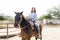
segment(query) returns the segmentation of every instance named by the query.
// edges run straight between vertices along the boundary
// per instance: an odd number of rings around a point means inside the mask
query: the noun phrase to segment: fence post
[[[7,24],[7,39],[8,37],[8,22]]]

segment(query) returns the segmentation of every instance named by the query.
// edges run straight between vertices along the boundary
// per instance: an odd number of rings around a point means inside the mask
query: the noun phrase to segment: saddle
[[[34,30],[34,26],[33,28],[34,24],[32,21],[29,21],[29,23],[30,23],[33,30]],[[35,23],[39,28],[39,23],[35,22]]]

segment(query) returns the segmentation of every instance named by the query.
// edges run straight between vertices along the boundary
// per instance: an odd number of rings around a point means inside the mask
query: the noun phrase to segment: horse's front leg
[[[30,38],[24,39],[23,37],[22,40],[30,40]]]
[[[35,37],[36,40],[39,38]]]
[[[25,39],[28,40],[30,40],[30,38]]]
[[[23,37],[22,40],[25,40]]]

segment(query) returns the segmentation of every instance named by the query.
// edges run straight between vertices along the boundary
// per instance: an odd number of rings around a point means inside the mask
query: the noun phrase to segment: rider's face
[[[35,10],[35,8],[32,8],[32,12],[36,11]]]

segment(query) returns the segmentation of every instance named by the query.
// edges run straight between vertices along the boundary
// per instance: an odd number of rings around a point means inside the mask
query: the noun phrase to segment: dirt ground
[[[21,40],[21,37],[17,36],[14,37],[13,37],[6,39],[7,38],[3,39],[0,39],[1,40]],[[35,40],[35,37],[32,37],[31,40]],[[39,40],[39,39],[38,38],[38,40]]]
[[[60,25],[44,25],[42,31],[42,40],[60,40]],[[0,39],[1,40],[21,40],[21,37],[17,36],[12,37],[7,39]],[[31,40],[35,40],[34,36],[33,38],[32,36]],[[39,39],[38,38],[38,40],[39,40]]]

